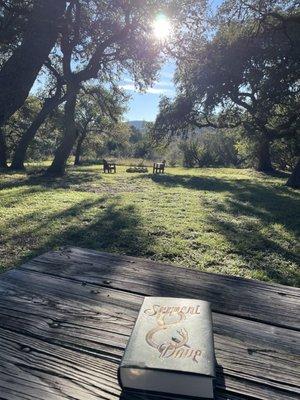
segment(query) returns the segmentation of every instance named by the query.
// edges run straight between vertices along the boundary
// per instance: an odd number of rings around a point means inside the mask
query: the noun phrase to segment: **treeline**
[[[114,97],[112,92],[97,86],[88,86],[78,96],[76,106],[75,121],[77,140],[71,154],[74,159],[74,165],[90,162],[102,162],[103,158],[109,157],[118,158],[137,158],[152,159],[156,151],[154,147],[148,132],[143,130],[143,132],[126,122],[122,118],[126,102],[126,96],[121,96],[120,92]],[[55,154],[55,150],[62,139],[64,120],[64,107],[59,107],[51,112],[40,126],[33,136],[31,132],[35,129],[35,118],[42,106],[42,101],[38,96],[30,95],[26,100],[24,104],[9,120],[3,130],[7,138],[7,156],[11,163],[11,168],[15,170],[24,169],[24,161],[39,161],[52,159]],[[100,102],[105,94],[105,103]],[[102,98],[99,100],[100,92]]]
[[[159,145],[153,141],[153,123],[145,123],[142,131],[122,120],[127,98],[120,92],[115,96],[104,88],[89,85],[78,96],[76,105],[75,122],[77,133],[77,140],[71,154],[74,160],[74,165],[79,165],[83,163],[102,162],[102,158],[135,158],[149,161],[166,159],[170,166],[199,167],[255,167],[255,153],[252,142],[246,139],[240,129],[226,129],[204,128],[195,132],[191,132],[185,137],[172,138],[171,142],[166,144],[162,141]],[[42,106],[42,100],[35,95],[29,95],[24,104],[10,119],[4,129],[7,140],[7,155],[13,169],[24,169],[24,161],[39,161],[52,159],[63,134],[64,110],[62,106],[52,111],[31,138],[31,132],[35,130],[35,118]],[[297,161],[295,140],[283,138],[271,144],[271,157],[274,167],[281,170],[293,171]],[[99,93],[105,97],[105,109],[99,98]]]
[[[121,149],[129,136],[131,131],[127,124],[121,121],[125,107],[126,96],[119,91],[115,93],[99,86],[85,85],[79,93],[76,102],[76,111],[74,115],[74,122],[76,141],[70,153],[75,156],[75,165],[79,165],[83,154],[97,157],[105,153],[105,146],[109,151],[109,143],[115,143]],[[56,149],[63,138],[65,118],[64,107],[60,106],[47,113],[47,119],[41,118],[44,110],[43,101],[36,96],[30,95],[26,100],[24,104],[9,120],[3,130],[6,137],[7,156],[11,163],[10,168],[14,170],[22,170],[26,160],[46,160],[54,157]]]
[[[164,157],[173,165],[182,165],[186,167],[240,167],[253,168],[257,167],[257,163],[256,150],[252,141],[247,140],[240,129],[212,129],[204,128],[199,132],[193,133],[184,138],[172,139],[171,143],[165,148]],[[272,143],[270,147],[270,158],[272,161],[272,165],[275,169],[283,171],[293,171],[297,163],[296,142],[295,137],[289,140],[283,138]]]

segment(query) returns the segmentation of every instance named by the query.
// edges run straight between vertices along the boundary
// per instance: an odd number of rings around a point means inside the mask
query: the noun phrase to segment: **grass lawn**
[[[299,285],[299,248],[300,192],[283,186],[285,179],[264,176],[250,170],[226,169],[197,169],[167,168],[167,175],[131,174],[125,172],[126,167],[119,167],[117,175],[103,175],[99,166],[78,167],[69,169],[65,178],[49,180],[36,174],[34,167],[29,167],[30,174],[10,173],[0,176],[0,270],[4,270],[21,264],[26,260],[53,248],[70,245],[149,258],[210,272],[229,274],[292,285]]]

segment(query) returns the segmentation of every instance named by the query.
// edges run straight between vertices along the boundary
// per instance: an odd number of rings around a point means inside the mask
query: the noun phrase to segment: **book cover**
[[[215,362],[210,304],[204,301],[192,299],[153,297],[145,297],[136,322],[119,368],[119,377],[122,387],[130,389],[143,390],[206,398],[213,398],[213,379],[215,375]]]

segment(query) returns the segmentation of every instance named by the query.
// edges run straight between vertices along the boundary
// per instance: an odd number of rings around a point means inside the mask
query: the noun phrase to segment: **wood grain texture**
[[[211,302],[213,310],[224,313],[275,325],[299,330],[300,324],[300,292],[297,288],[274,284],[266,284],[262,282],[215,274],[203,273],[193,270],[158,263],[148,260],[125,256],[120,256],[78,248],[70,247],[60,251],[47,253],[25,264],[24,268],[64,277],[68,277],[81,282],[91,283],[114,288],[143,295],[199,298]]]
[[[28,263],[21,268],[0,275],[0,399],[75,399],[168,400],[172,397],[121,392],[117,380],[117,369],[144,295],[182,296],[209,299],[214,298],[213,307],[214,335],[218,368],[216,387],[216,400],[233,400],[266,399],[281,400],[299,398],[300,366],[300,335],[295,322],[299,301],[299,290],[278,285],[268,285],[258,282],[243,280],[238,284],[234,278],[198,273],[129,257],[121,257],[80,249],[73,248],[46,254]],[[262,310],[255,311],[258,301],[254,301],[255,293],[260,300],[262,309],[269,312],[264,319]],[[234,282],[234,290],[230,295],[230,287]],[[221,299],[216,297],[223,291]],[[234,301],[238,310],[234,311]]]

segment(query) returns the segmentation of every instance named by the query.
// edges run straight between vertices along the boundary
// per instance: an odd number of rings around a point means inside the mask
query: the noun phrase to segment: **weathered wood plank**
[[[300,289],[280,285],[270,284],[228,276],[203,273],[197,271],[156,263],[152,261],[123,256],[119,256],[76,248],[67,248],[60,251],[47,253],[31,261],[23,267],[27,270],[32,270],[63,277],[68,277],[78,281],[96,284],[145,295],[188,297],[203,299],[211,302],[213,310],[220,313],[237,316],[270,324],[299,330],[300,324]]]
[[[80,352],[54,345],[46,341],[9,331],[0,328],[0,363],[3,367],[0,371],[0,389],[13,392],[16,399],[49,399],[54,400],[63,399],[94,400],[98,399],[113,400],[124,398],[117,382],[117,363]],[[297,394],[267,386],[259,382],[253,382],[247,383],[243,376],[233,376],[225,376],[226,394],[228,399],[242,399],[247,398],[284,400],[297,398]],[[217,384],[215,400],[224,399],[224,391],[218,388],[223,381],[223,377],[219,374]]]
[[[44,316],[48,316],[50,325],[57,320],[64,318],[76,318],[76,325],[85,327],[86,323],[90,324],[96,319],[97,325],[101,319],[108,330],[111,325],[118,330],[119,334],[127,335],[133,325],[144,296],[125,292],[115,289],[88,284],[83,285],[79,282],[64,278],[40,274],[35,272],[18,269],[3,275],[0,284],[0,297],[3,293],[2,305],[11,309],[12,304],[20,304],[21,309],[29,309],[29,315],[42,312]],[[250,339],[255,335],[255,344],[259,338],[259,342],[283,349],[291,354],[300,353],[299,332],[248,320],[218,313],[214,313],[214,324],[224,336],[236,337],[241,340]],[[250,328],[249,337],[245,336]],[[234,330],[230,327],[235,324]],[[13,312],[9,309],[8,313]]]
[[[21,334],[25,339],[25,343],[21,342],[22,346],[26,345],[28,338],[52,344],[59,357],[62,350],[70,350],[111,362],[115,365],[121,356],[142,301],[142,296],[114,289],[81,283],[71,279],[48,275],[20,269],[1,275],[0,288],[0,325],[9,333]],[[241,394],[260,399],[276,399],[295,398],[300,377],[296,370],[299,363],[294,354],[299,336],[298,332],[222,314],[214,313],[214,327],[217,359],[223,368],[223,377],[219,375],[218,386],[220,391],[225,389],[232,395],[238,396]]]
[[[57,346],[51,344],[45,341],[0,329],[0,355],[1,365],[7,366],[1,372],[1,378],[0,389],[4,388],[16,391],[32,398],[45,399],[63,399],[68,398],[85,400],[108,399],[117,399],[121,392],[116,380],[116,372],[117,365],[98,358],[89,356],[83,353],[73,351]],[[10,365],[14,365],[14,370],[10,370]]]

